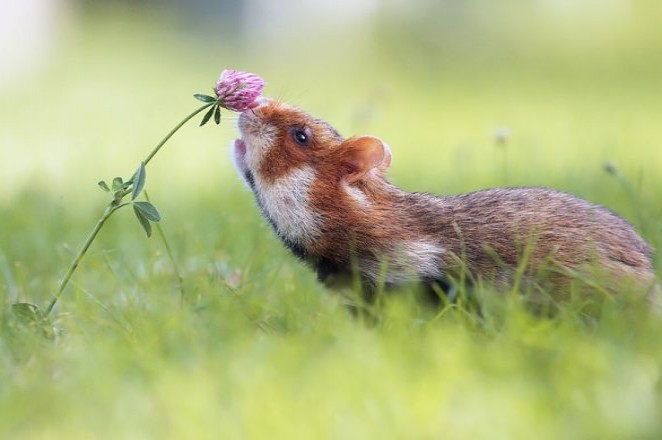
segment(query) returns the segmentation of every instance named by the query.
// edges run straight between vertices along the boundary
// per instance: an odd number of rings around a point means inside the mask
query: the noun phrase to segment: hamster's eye
[[[311,136],[308,130],[300,128],[293,128],[291,133],[294,141],[298,144],[302,146],[308,146]]]

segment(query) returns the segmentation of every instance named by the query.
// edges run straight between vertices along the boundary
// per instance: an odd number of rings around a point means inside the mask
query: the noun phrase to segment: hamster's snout
[[[273,101],[269,98],[264,97],[260,97],[255,100],[250,109],[247,110],[241,113],[238,120],[238,128],[243,131],[243,128],[248,126],[253,120],[260,118],[261,114],[261,110],[268,106]]]
[[[240,138],[235,143],[233,147],[233,154],[235,158],[235,162],[241,170],[249,169],[254,171],[258,169],[263,158],[267,152],[275,143],[277,131],[277,127],[272,123],[270,119],[272,104],[272,100],[268,98],[258,98],[253,108],[243,112],[239,116],[237,124],[240,134]]]
[[[240,114],[237,124],[239,131],[241,135],[244,139],[248,136],[253,134],[256,130],[255,131],[256,121],[257,117],[253,110],[249,110]]]
[[[271,100],[267,98],[261,97],[254,102],[254,106],[250,109],[241,113],[238,119],[238,128],[242,135],[252,134],[256,135],[259,129],[261,117],[261,110],[269,104]]]
[[[241,113],[238,119],[238,128],[242,136],[243,140],[252,145],[256,141],[263,140],[272,136],[275,129],[268,121],[268,116],[271,108],[274,101],[270,98],[260,97],[255,102],[255,106],[248,110]]]
[[[268,105],[268,104],[272,102],[272,99],[267,97],[261,96],[256,99],[251,106],[251,109],[248,111],[253,111],[262,107],[264,107]]]

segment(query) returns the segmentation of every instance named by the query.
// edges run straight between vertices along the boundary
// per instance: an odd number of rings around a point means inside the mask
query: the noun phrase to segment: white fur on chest
[[[304,167],[291,172],[286,176],[278,178],[275,182],[264,183],[259,176],[255,176],[257,196],[265,213],[274,224],[282,238],[285,238],[295,243],[307,245],[320,236],[321,217],[310,209],[310,194],[315,175],[313,169],[309,167]]]

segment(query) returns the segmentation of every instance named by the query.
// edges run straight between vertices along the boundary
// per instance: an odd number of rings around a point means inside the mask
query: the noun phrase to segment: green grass
[[[0,438],[658,438],[662,429],[662,349],[659,344],[662,322],[639,305],[606,300],[599,319],[586,319],[573,302],[552,318],[535,318],[514,297],[490,295],[484,321],[456,307],[433,312],[404,296],[388,300],[377,323],[366,323],[347,314],[340,298],[317,283],[313,274],[287,253],[260,218],[250,195],[233,172],[226,148],[236,132],[230,115],[219,127],[187,125],[148,167],[148,191],[164,217],[162,224],[184,276],[186,296],[183,301],[173,269],[157,236],[147,240],[129,210],[119,212],[105,227],[56,308],[52,319],[58,335],[52,340],[17,323],[7,306],[19,300],[45,306],[78,247],[107,202],[95,182],[119,174],[127,177],[165,132],[198,104],[189,95],[207,91],[221,67],[243,67],[264,75],[270,84],[267,93],[292,101],[334,123],[344,134],[373,133],[385,139],[395,153],[391,179],[407,189],[451,193],[502,185],[547,185],[571,192],[610,207],[630,220],[652,245],[662,249],[662,205],[659,197],[662,144],[659,61],[631,71],[621,64],[657,43],[634,32],[614,53],[557,55],[551,48],[544,63],[484,66],[477,60],[459,58],[435,68],[432,76],[419,64],[400,64],[402,51],[365,53],[362,69],[338,56],[295,71],[284,61],[287,49],[264,57],[182,39],[157,23],[148,27],[141,18],[108,15],[74,29],[41,73],[0,94],[2,100],[0,202],[0,294],[6,310],[0,313]],[[507,125],[513,134],[505,148],[495,145],[494,130]],[[616,163],[627,185],[602,170],[605,160]],[[333,63],[334,76],[318,74]]]

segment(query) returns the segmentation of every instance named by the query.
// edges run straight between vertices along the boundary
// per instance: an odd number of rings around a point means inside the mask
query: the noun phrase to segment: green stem
[[[96,224],[70,266],[67,272],[61,282],[57,292],[56,293],[49,304],[45,312],[46,315],[50,314],[55,305],[64,291],[73,274],[79,265],[79,264],[106,221],[113,213],[122,207],[129,205],[131,203],[126,203],[119,205],[112,201],[105,209],[103,214]]]
[[[79,252],[74,259],[67,272],[61,282],[57,291],[50,302],[45,312],[46,316],[50,313],[64,291],[67,285],[84,256],[108,218],[116,211],[122,207],[131,204],[131,202],[120,204],[118,200],[115,200],[107,206],[102,215],[89,235]],[[179,123],[167,134],[144,160],[146,166],[156,154],[163,146],[179,129],[200,112],[215,104],[215,101],[204,105],[192,112]],[[122,198],[131,192],[126,190],[122,195]],[[157,228],[162,237],[164,237],[157,223]],[[181,278],[178,273],[178,275],[181,284]],[[167,242],[165,247],[168,249]]]
[[[211,106],[216,104],[213,102],[211,103],[207,103],[194,111],[185,118],[168,133],[145,159],[143,164],[147,165],[150,161],[168,140],[187,122],[199,113]]]
[[[160,224],[160,222],[157,222],[154,224],[161,239],[164,245],[167,254],[171,263],[176,276],[178,281],[178,287],[180,291],[180,299],[182,305],[185,299],[186,294],[184,286],[183,277],[180,272],[179,267],[174,257],[172,250]],[[142,191],[147,201],[151,203],[149,196],[147,191]]]

